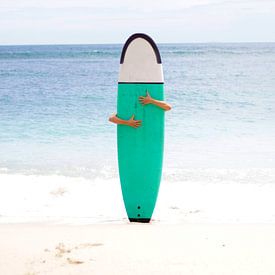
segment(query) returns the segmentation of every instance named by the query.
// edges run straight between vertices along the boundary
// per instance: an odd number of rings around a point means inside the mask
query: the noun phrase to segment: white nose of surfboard
[[[121,55],[119,77],[118,83],[164,83],[163,73],[160,54],[158,49],[155,43],[148,35],[144,34],[138,34],[138,33],[129,37],[125,44]]]

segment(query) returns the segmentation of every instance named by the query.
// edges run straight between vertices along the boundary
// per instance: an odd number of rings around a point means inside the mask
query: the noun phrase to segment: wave
[[[79,58],[104,57],[108,57],[119,56],[120,52],[120,48],[116,46],[108,45],[64,45],[30,45],[28,46],[0,46],[0,59],[53,59]]]
[[[268,49],[252,49],[248,48],[240,49],[234,49],[216,48],[210,49],[212,48],[208,49],[200,49],[180,50],[171,50],[165,51],[165,50],[161,53],[168,55],[196,55],[207,55],[211,54],[224,55],[264,55],[273,54],[275,53],[275,49],[274,48]]]
[[[106,57],[118,57],[119,53],[115,52],[101,51],[89,51],[73,52],[75,51],[69,52],[35,52],[31,51],[31,52],[26,51],[24,52],[0,52],[0,59],[56,59],[77,58],[84,58],[99,57],[101,58],[105,56]]]
[[[153,218],[156,222],[173,223],[184,223],[188,222],[195,223],[209,222],[220,223],[235,223],[260,222],[275,223],[275,202],[273,196],[275,190],[274,179],[275,171],[271,169],[248,169],[244,170],[212,169],[189,169],[184,172],[185,178],[180,181],[170,178],[165,175],[160,190],[158,201]],[[127,221],[122,198],[118,176],[109,180],[98,178],[92,180],[81,177],[70,177],[58,175],[34,175],[8,174],[2,169],[0,176],[0,223],[33,222],[70,223],[76,224],[113,223],[119,223]],[[179,173],[174,170],[174,176]]]
[[[275,168],[238,168],[240,169],[232,168],[191,168],[187,169],[185,168],[181,169],[177,168],[165,168],[162,177],[162,181],[173,183],[201,183],[205,184],[209,183],[222,184],[232,183],[245,184],[257,184],[261,185],[266,184],[275,184]],[[0,168],[0,174],[32,176],[59,176],[73,178],[83,178],[89,180],[119,180],[118,168],[113,166],[104,166],[100,168],[74,167],[60,170],[48,169],[12,169],[4,167]]]

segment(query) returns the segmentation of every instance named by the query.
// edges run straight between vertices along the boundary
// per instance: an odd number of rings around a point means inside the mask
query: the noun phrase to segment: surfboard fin
[[[149,223],[151,219],[149,218],[129,218],[130,222],[134,222],[145,223]]]

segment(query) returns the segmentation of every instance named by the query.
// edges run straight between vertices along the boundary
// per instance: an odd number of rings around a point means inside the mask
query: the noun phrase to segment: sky
[[[128,36],[136,32],[143,32],[148,34],[160,43],[216,42],[275,42],[275,0],[131,0],[12,0],[0,0],[0,45],[23,44],[65,44],[124,43]]]

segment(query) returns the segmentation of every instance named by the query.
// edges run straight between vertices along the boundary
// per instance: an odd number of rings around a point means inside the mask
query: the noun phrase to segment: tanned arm
[[[140,95],[139,100],[142,105],[152,104],[157,106],[161,108],[166,111],[172,110],[170,109],[172,108],[170,104],[166,103],[165,101],[161,101],[154,99],[150,96],[149,92],[147,91],[146,97],[141,96]]]
[[[134,128],[138,128],[141,124],[141,120],[136,120],[134,119],[134,115],[132,115],[132,116],[129,120],[125,120],[118,118],[116,114],[114,114],[110,116],[109,121],[116,124],[126,125]]]

